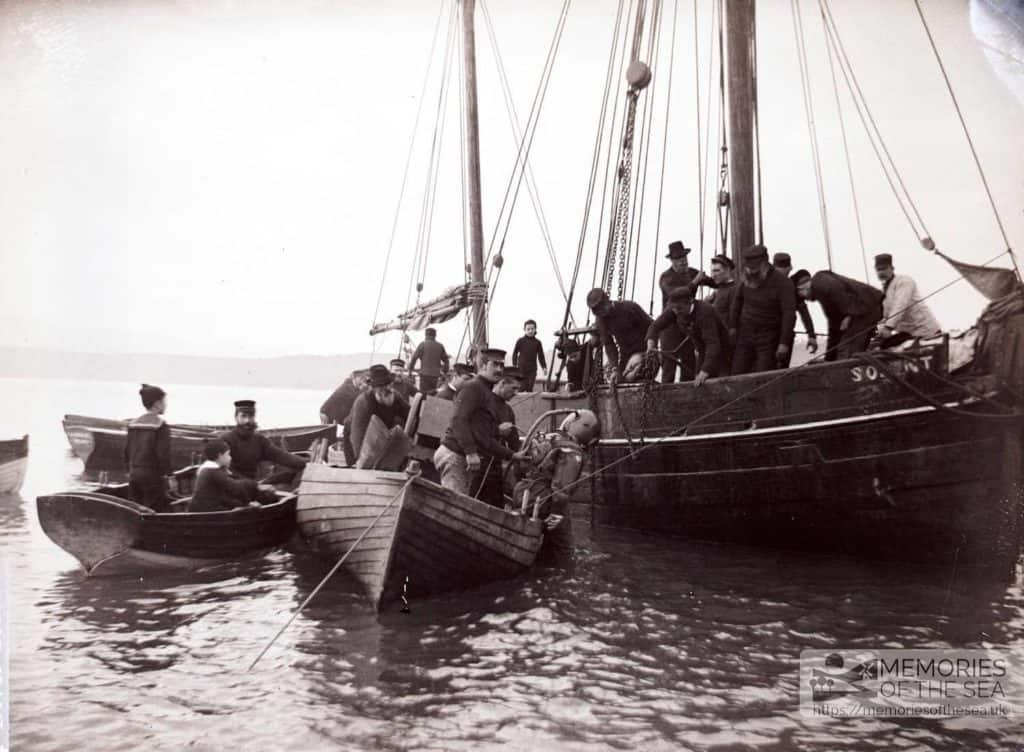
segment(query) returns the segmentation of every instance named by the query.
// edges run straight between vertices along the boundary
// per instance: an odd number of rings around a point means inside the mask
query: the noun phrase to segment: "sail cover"
[[[448,288],[440,295],[428,301],[421,303],[390,321],[374,324],[370,331],[371,336],[388,331],[422,330],[429,326],[450,320],[462,310],[472,304],[474,300],[486,300],[486,283],[467,283],[454,287]]]
[[[937,254],[952,266],[974,287],[989,300],[997,300],[1007,295],[1013,291],[1017,283],[1015,274],[1013,270],[1004,268],[995,268],[965,264],[936,251]]]

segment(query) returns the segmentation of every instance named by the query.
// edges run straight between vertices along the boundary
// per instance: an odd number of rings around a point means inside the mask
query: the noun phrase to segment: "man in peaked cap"
[[[404,360],[399,358],[391,359],[389,364],[390,370],[394,378],[392,388],[408,402],[409,402],[418,391],[412,382],[407,379],[406,364]]]
[[[819,302],[826,316],[828,324],[828,350],[826,354],[826,361],[848,358],[859,352],[864,352],[882,315],[882,292],[868,285],[829,271],[820,271],[812,276],[807,270],[800,270],[792,276],[799,294],[802,298]]]
[[[305,460],[282,449],[275,445],[263,434],[258,432],[257,427],[255,402],[251,400],[239,400],[234,403],[236,426],[218,437],[227,443],[231,452],[231,471],[235,476],[257,479],[260,462],[269,462],[298,471],[304,468],[306,464]]]
[[[769,262],[767,249],[761,245],[752,245],[743,251],[743,273],[730,309],[729,329],[735,343],[733,361],[731,370],[733,375],[764,371],[779,367],[785,362],[789,351],[787,340],[795,325],[795,296],[793,284],[784,273],[772,267]]]
[[[695,293],[697,288],[705,278],[702,272],[688,265],[688,256],[691,251],[680,241],[669,242],[667,257],[672,265],[660,275],[658,283],[662,296],[662,311],[668,307],[668,296],[675,289],[688,288]],[[663,358],[661,365],[662,383],[672,383],[676,380],[677,360],[679,366],[680,380],[685,381],[693,379],[695,367],[695,356],[693,346],[676,328],[672,327],[662,331],[660,341],[662,351],[673,354],[673,359]]]
[[[480,491],[480,481],[488,472],[488,467],[514,458],[514,452],[500,442],[499,421],[493,387],[500,381],[504,368],[505,350],[486,348],[479,351],[478,375],[459,389],[455,399],[455,413],[443,439],[434,456],[434,463],[439,472],[444,487],[462,494],[469,494],[473,486]]]
[[[941,332],[940,326],[927,305],[921,298],[914,280],[910,276],[894,273],[892,254],[882,253],[875,256],[875,268],[878,279],[882,282],[883,298],[883,318],[878,327],[879,345],[884,348],[895,346],[911,338],[934,337]]]
[[[145,412],[128,424],[126,445],[124,454],[129,476],[129,483],[134,500],[161,513],[168,510],[168,501],[166,489],[166,477],[172,473],[170,454],[170,429],[162,416],[166,409],[166,393],[158,386],[142,383],[139,393]]]
[[[646,335],[648,352],[654,352],[658,335],[667,328],[676,328],[694,344],[699,362],[699,369],[693,380],[695,386],[701,386],[707,378],[728,375],[730,349],[726,327],[714,309],[709,303],[695,299],[690,289],[682,286],[669,294],[669,305],[650,326]]]
[[[812,354],[817,352],[818,346],[813,321],[805,300],[796,294],[794,285],[794,294],[796,299],[795,310],[800,319],[806,333],[806,348]],[[783,252],[774,253],[772,266],[786,274],[792,283],[793,269],[790,254]],[[792,357],[792,353],[795,342],[795,331],[790,334],[787,342],[789,349],[784,361],[784,367],[789,367]]]
[[[616,382],[621,378],[631,357],[645,351],[646,345],[645,335],[652,321],[651,317],[635,302],[627,300],[612,302],[603,288],[595,288],[587,294],[586,303],[595,316],[600,339],[605,349],[607,359],[606,368],[612,381]]]
[[[419,391],[428,394],[436,393],[438,380],[442,373],[449,369],[450,359],[443,345],[436,338],[436,329],[429,327],[425,330],[425,340],[418,345],[411,358],[409,365],[410,375],[416,368],[416,364],[420,363],[419,378]]]
[[[404,426],[407,420],[410,408],[409,404],[394,388],[393,374],[384,365],[372,365],[369,371],[368,384],[369,389],[360,395],[353,406],[350,420],[346,427],[346,432],[350,437],[353,456],[357,461],[361,452],[366,432],[375,414],[387,429],[397,426]]]

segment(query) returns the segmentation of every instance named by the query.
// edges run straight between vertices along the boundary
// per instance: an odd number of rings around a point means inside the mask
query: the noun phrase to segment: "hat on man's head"
[[[251,400],[238,400],[234,402],[235,412],[240,413],[254,414],[256,411],[255,401]]]
[[[608,295],[604,289],[600,288],[594,288],[587,294],[586,301],[588,308],[592,308],[604,301],[608,301]]]
[[[476,370],[469,364],[460,362],[453,365],[452,369],[456,375],[463,376],[472,375]]]
[[[791,267],[792,263],[790,254],[783,252],[776,252],[773,257],[772,262],[774,266],[779,267],[777,266]]]
[[[564,353],[568,354],[577,352],[581,350],[581,346],[578,341],[570,337],[563,336],[559,340],[556,347]]]
[[[230,448],[226,441],[216,438],[204,439],[203,446],[203,454],[206,459],[211,461],[215,460]]]
[[[376,387],[385,386],[393,383],[394,378],[389,369],[385,366],[381,364],[375,364],[370,367],[368,382],[371,387]]]
[[[735,269],[735,264],[732,259],[727,256],[723,254],[719,254],[712,257],[711,263],[718,263],[723,266],[729,269]]]
[[[405,362],[403,359],[398,358],[390,360],[389,364],[392,367],[396,367],[405,368]]]
[[[876,269],[889,268],[893,266],[893,259],[891,254],[887,253],[876,254],[874,261]]]
[[[743,251],[743,256],[744,260],[754,260],[762,258],[767,258],[768,254],[767,248],[764,246],[755,244],[748,247]]]
[[[435,337],[437,332],[436,333],[436,329],[432,327],[429,327],[425,329],[425,336],[430,337]]]
[[[668,298],[668,302],[687,302],[693,300],[693,292],[689,287],[683,286],[672,289],[669,293]]]
[[[681,241],[673,241],[668,244],[669,252],[665,257],[671,259],[682,258],[691,252],[691,249],[685,247]]]
[[[800,269],[790,277],[794,287],[811,278],[811,273],[805,269]]]
[[[517,367],[506,367],[503,371],[501,378],[503,380],[511,380],[522,381],[522,373]]]
[[[485,348],[480,350],[480,355],[484,362],[504,361],[506,354],[505,350],[498,348]]]
[[[145,408],[149,408],[158,401],[166,396],[165,391],[158,386],[142,383],[139,392],[142,402]]]

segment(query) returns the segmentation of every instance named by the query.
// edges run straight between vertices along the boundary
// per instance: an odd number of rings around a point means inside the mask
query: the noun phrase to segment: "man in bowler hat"
[[[667,257],[670,261],[670,267],[659,276],[658,282],[661,293],[661,310],[668,309],[668,297],[672,291],[681,288],[690,289],[693,294],[704,279],[702,272],[689,266],[688,259],[691,249],[684,246],[680,240],[669,243]],[[659,343],[662,351],[671,354],[673,358],[663,358],[661,364],[661,379],[663,383],[673,383],[676,379],[677,363],[681,381],[689,381],[694,377],[695,365],[694,345],[675,327],[671,327],[661,331]]]
[[[369,389],[360,395],[353,406],[351,419],[347,429],[351,437],[351,444],[354,459],[358,461],[366,433],[373,416],[377,416],[388,429],[397,426],[404,426],[409,414],[409,404],[393,387],[394,379],[392,373],[384,365],[372,365],[369,372],[368,385]]]

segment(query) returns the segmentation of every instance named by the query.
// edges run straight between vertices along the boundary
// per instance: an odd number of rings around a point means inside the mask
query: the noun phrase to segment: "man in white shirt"
[[[878,327],[878,340],[882,348],[893,347],[909,339],[933,337],[941,333],[940,326],[927,305],[922,299],[912,278],[908,276],[895,274],[891,254],[883,253],[875,256],[876,274],[881,282],[884,295],[883,306],[883,318]]]

